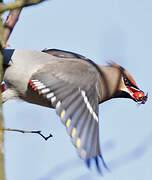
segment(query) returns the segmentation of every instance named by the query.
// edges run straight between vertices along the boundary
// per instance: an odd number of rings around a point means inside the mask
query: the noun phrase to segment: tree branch
[[[45,136],[40,132],[42,131],[27,131],[18,129],[4,128],[3,127],[2,131],[11,131],[23,133],[31,133],[40,135],[41,137],[47,141],[50,137],[54,137],[53,136],[51,133],[49,136]]]
[[[0,133],[0,180],[5,180],[5,173],[4,164],[5,166],[4,161],[4,134],[2,130]],[[2,14],[0,12],[0,83],[2,82],[2,78],[3,68],[2,64],[3,64],[2,48],[3,28],[2,17],[1,19]],[[4,123],[2,113],[2,103],[1,88],[0,90],[0,127],[1,129],[4,128]],[[1,4],[2,2],[2,0],[0,0]]]
[[[9,45],[8,44],[7,42],[11,33],[12,33],[13,29],[17,22],[22,9],[23,8],[20,8],[10,11],[9,15],[8,15],[6,20],[4,24],[3,38],[2,47],[5,48]]]
[[[2,12],[9,10],[13,10],[19,8],[25,7],[38,4],[44,1],[47,1],[45,0],[19,0],[21,1],[17,1],[10,3],[6,4],[0,3],[0,13],[4,13]]]
[[[2,48],[6,47],[7,41],[17,21],[22,8],[28,6],[35,5],[44,1],[46,0],[17,0],[14,2],[6,4],[3,4],[3,0],[0,0],[0,83],[2,82],[3,64]],[[4,123],[2,115],[2,103],[1,88],[0,91],[0,130],[1,128],[0,135],[0,180],[5,180],[5,173],[4,164],[5,166],[4,159],[4,130],[6,130],[10,131],[12,130],[8,128],[6,129],[4,129]],[[41,135],[41,131],[26,131],[14,129],[13,131],[15,131],[25,133],[36,133],[38,134],[46,140],[53,136],[51,134],[47,137],[45,137],[42,133]],[[15,11],[11,11],[4,25],[5,25],[5,32],[3,35],[3,30],[2,13],[8,10],[13,10]],[[18,8],[21,8],[17,10],[14,10]]]

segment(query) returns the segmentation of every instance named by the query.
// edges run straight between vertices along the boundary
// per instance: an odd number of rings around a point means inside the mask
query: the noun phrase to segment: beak
[[[127,86],[127,88],[129,92],[129,93],[133,100],[142,104],[146,104],[144,103],[146,102],[148,97],[148,92],[145,96],[145,93],[139,89],[134,87]]]

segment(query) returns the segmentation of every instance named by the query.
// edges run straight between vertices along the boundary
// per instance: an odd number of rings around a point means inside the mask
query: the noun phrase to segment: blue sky
[[[104,172],[103,180],[136,180],[150,179],[152,176],[152,145],[151,141],[152,137],[151,104],[151,94],[152,86],[151,82],[152,50],[152,25],[151,21],[152,13],[152,4],[151,0],[130,0],[126,1],[118,0],[76,0],[54,0],[47,1],[37,6],[30,7],[23,10],[20,19],[13,32],[9,42],[11,48],[22,49],[30,49],[41,50],[45,48],[57,48],[75,52],[81,54],[90,58],[99,64],[106,64],[107,61],[113,60],[127,69],[133,76],[141,89],[150,94],[146,104],[139,106],[131,100],[125,99],[114,99],[106,102],[100,105],[100,131],[101,145],[104,158],[111,170],[111,173]],[[3,105],[5,123],[5,127],[29,130],[42,130],[44,134],[53,133],[53,138],[46,142],[37,135],[22,134],[10,132],[5,132],[5,148],[6,170],[7,180],[70,180],[97,180],[101,178],[95,170],[94,164],[92,164],[92,171],[88,170],[83,162],[77,155],[75,149],[72,145],[64,127],[60,121],[54,110],[29,104],[22,101],[10,100]]]

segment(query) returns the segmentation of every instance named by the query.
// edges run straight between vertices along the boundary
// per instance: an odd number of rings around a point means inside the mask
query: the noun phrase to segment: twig
[[[0,3],[0,13],[4,13],[2,12],[9,10],[13,10],[19,8],[25,7],[38,4],[44,1],[47,1],[45,0],[19,0],[21,1],[17,1],[10,3],[6,4]]]
[[[23,8],[20,8],[10,11],[9,15],[8,15],[6,20],[4,24],[3,40],[2,45],[3,48],[6,48],[8,44],[7,42],[15,25],[17,22],[22,9]]]
[[[42,131],[27,131],[18,129],[4,128],[1,130],[6,131],[11,131],[23,133],[31,133],[38,134],[44,139],[47,141],[50,137],[54,137],[53,136],[51,133],[49,136],[45,136],[40,132]]]

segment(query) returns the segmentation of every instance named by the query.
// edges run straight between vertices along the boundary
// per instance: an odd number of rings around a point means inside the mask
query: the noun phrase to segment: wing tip
[[[109,172],[111,172],[109,168],[105,162],[103,156],[100,154],[99,156],[105,169]]]
[[[100,156],[96,156],[96,157],[85,160],[86,165],[89,170],[91,167],[91,160],[94,159],[97,171],[102,177],[103,175],[103,171],[100,165],[100,159],[102,163],[102,164],[107,171],[110,172],[111,172],[104,160],[102,156],[103,155],[98,155]]]
[[[85,160],[85,162],[88,168],[90,169],[91,166],[90,159],[86,159],[88,160]]]
[[[94,158],[96,166],[97,171],[102,177],[103,175],[103,173],[101,168],[99,164],[99,160],[98,156]]]

